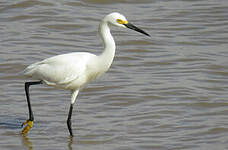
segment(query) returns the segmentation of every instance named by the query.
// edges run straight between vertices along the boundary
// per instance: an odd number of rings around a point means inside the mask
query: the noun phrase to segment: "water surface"
[[[212,149],[221,150],[228,149],[228,62],[228,46],[227,42],[228,36],[228,2],[224,0],[217,1],[209,0],[178,0],[172,1],[150,0],[119,0],[115,1],[93,0],[70,1],[40,0],[18,0],[14,1],[0,1],[0,111],[0,144],[1,150],[21,149],[63,150],[79,149],[88,150],[92,149],[119,150],[149,150],[153,149],[160,150],[185,150]],[[70,139],[66,124],[67,115],[70,103],[70,92],[43,86],[32,86],[31,91],[31,101],[35,117],[35,125],[26,138],[20,135],[21,123],[27,119],[28,113],[24,92],[24,82],[30,80],[23,77],[23,69],[30,64],[55,55],[72,52],[85,51],[97,54],[102,53],[102,46],[97,33],[97,28],[100,20],[107,14],[116,11],[124,14],[129,21],[147,31],[153,37],[149,38],[133,31],[116,28],[112,30],[117,46],[116,56],[110,70],[102,77],[84,88],[80,93],[75,105],[72,120],[75,137]]]

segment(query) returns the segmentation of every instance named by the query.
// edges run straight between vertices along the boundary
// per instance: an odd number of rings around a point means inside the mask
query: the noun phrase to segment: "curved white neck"
[[[106,21],[102,21],[99,26],[99,33],[102,40],[104,44],[104,49],[103,53],[99,56],[98,55],[100,62],[101,63],[102,63],[105,68],[105,70],[109,68],[111,66],[115,53],[116,45],[115,47],[115,42],[110,32],[110,29],[107,22]]]

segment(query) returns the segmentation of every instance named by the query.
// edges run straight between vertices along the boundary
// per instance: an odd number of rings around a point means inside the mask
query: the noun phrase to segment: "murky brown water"
[[[160,150],[199,150],[223,150],[228,149],[228,40],[228,0],[174,0],[167,1],[159,0],[119,0],[115,1],[93,0],[70,1],[42,0],[16,0],[12,1],[2,0],[0,4],[0,117],[0,150],[20,149],[41,150],[59,150],[74,149],[93,150],[97,149],[112,150],[149,150],[153,149]],[[116,40],[117,50],[114,62],[108,73],[96,81],[90,84],[80,93],[76,103],[72,118],[74,138],[70,139],[66,124],[66,120],[70,101],[70,92],[58,90],[43,86],[35,86],[31,88],[32,102],[35,118],[35,126],[25,138],[20,135],[21,123],[27,119],[28,110],[24,94],[24,83],[27,79],[23,77],[23,69],[28,65],[37,61],[59,54],[77,51],[87,51],[97,54],[103,50],[97,34],[97,27],[102,16],[114,11],[121,12],[133,23],[144,29],[151,34],[151,39],[133,31],[114,28],[112,32]]]

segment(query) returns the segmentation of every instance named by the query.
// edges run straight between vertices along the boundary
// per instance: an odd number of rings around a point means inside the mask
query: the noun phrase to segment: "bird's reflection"
[[[69,137],[68,148],[70,150],[72,150],[73,137],[71,136]]]
[[[22,143],[24,146],[28,148],[28,150],[33,150],[33,144],[31,140],[30,141],[29,137],[21,135]],[[68,145],[67,146],[69,150],[72,150],[73,137],[71,135],[69,138]]]
[[[27,136],[25,136],[21,135],[22,139],[22,143],[26,148],[27,146],[28,150],[33,150],[33,144],[32,143]]]

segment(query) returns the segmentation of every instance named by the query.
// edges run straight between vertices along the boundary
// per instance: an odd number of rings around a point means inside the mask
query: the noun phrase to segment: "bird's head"
[[[115,12],[113,13],[112,13],[106,16],[104,19],[106,21],[110,24],[118,27],[127,28],[131,29],[146,35],[149,36],[150,36],[150,35],[141,29],[140,29],[127,21],[126,17],[119,13]]]

